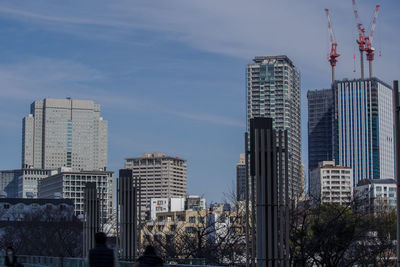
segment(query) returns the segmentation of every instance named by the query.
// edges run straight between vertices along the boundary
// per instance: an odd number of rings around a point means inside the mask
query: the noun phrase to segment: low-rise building
[[[41,180],[51,175],[51,170],[43,169],[38,169],[26,168],[24,169],[6,170],[0,171],[0,191],[7,193],[7,197],[12,198],[36,198],[38,195],[38,185]]]
[[[322,161],[317,168],[313,169],[310,173],[309,188],[309,194],[314,203],[332,203],[344,205],[350,205],[352,200],[353,188],[353,173],[351,168],[342,166],[335,165],[335,161]]]
[[[396,192],[396,183],[394,179],[365,179],[360,181],[354,189],[354,198],[357,211],[358,210],[374,213],[390,211],[396,208],[397,203]]]
[[[39,198],[54,198],[58,195],[66,199],[72,199],[74,203],[75,214],[79,215],[84,213],[84,190],[86,183],[92,182],[96,184],[97,192],[101,207],[100,211],[103,222],[105,222],[110,219],[113,213],[113,172],[109,171],[73,171],[69,168],[61,168],[51,176],[41,181],[39,185]]]
[[[32,221],[39,221],[52,219],[52,221],[71,221],[74,214],[73,200],[69,199],[50,199],[16,198],[0,198],[0,221],[22,221],[27,220]]]
[[[188,210],[206,210],[206,199],[194,195],[190,195],[185,197],[165,198],[152,198],[150,202],[150,206],[148,210],[147,209],[147,213],[146,220],[155,220],[158,213],[167,212],[176,212]]]

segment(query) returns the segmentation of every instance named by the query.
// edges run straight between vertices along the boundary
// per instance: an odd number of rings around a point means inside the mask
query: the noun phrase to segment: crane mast
[[[363,53],[365,50],[366,38],[365,34],[365,30],[362,25],[362,24],[359,19],[358,9],[357,8],[355,0],[352,0],[353,7],[353,11],[356,19],[357,28],[359,33],[359,37],[358,38],[357,43],[359,47],[360,55],[360,62],[361,66],[360,67],[361,75],[361,79],[364,79],[364,60]]]
[[[327,17],[329,34],[330,44],[330,48],[331,48],[330,52],[330,56],[328,58],[328,62],[329,60],[332,70],[332,84],[334,83],[335,79],[335,68],[337,61],[337,59],[335,59],[341,55],[337,53],[337,43],[335,40],[333,32],[332,27],[331,21],[329,13],[329,9],[326,8],[325,11]]]
[[[372,42],[377,20],[378,13],[380,5],[376,5],[375,11],[374,14],[373,21],[371,25],[370,35],[367,37],[366,38],[366,45],[365,50],[367,55],[367,59],[369,62],[369,77],[372,78],[372,62],[374,59],[374,54],[375,48],[372,47]]]

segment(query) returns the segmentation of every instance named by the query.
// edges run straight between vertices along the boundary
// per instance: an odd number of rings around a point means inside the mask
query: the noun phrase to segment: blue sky
[[[301,72],[302,90],[302,131],[303,161],[307,166],[307,111],[306,92],[310,89],[327,88],[330,84],[330,66],[326,59],[328,48],[328,34],[324,7],[330,8],[335,35],[338,42],[339,62],[337,66],[337,79],[358,77],[360,72],[353,73],[353,56],[355,49],[356,28],[350,0],[331,1],[325,0],[296,1],[292,0],[248,1],[226,0],[207,0],[101,1],[2,1],[0,8],[0,169],[19,168],[21,159],[21,120],[29,111],[30,104],[35,100],[51,97],[92,99],[101,105],[103,118],[109,121],[109,168],[116,172],[123,167],[124,158],[139,156],[143,152],[159,151],[188,160],[188,193],[203,195],[210,201],[220,201],[234,188],[235,166],[243,149],[243,136],[245,129],[245,68],[254,56],[284,54],[288,55]],[[374,63],[375,75],[391,85],[393,79],[399,79],[400,59],[398,48],[400,22],[398,13],[400,4],[397,0],[359,0],[358,4],[362,23],[369,27],[375,4],[381,4],[374,41],[376,49],[382,49],[382,57],[377,57]]]

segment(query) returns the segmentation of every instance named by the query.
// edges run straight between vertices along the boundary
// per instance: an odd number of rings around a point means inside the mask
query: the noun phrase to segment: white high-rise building
[[[62,167],[69,167],[75,170],[106,170],[107,166],[107,140],[108,122],[100,116],[100,105],[90,100],[73,100],[69,98],[63,99],[46,98],[46,99],[33,102],[31,106],[31,113],[23,119],[22,168],[45,169],[56,169]]]
[[[142,217],[145,218],[145,213],[149,208],[151,198],[164,198],[185,197],[187,192],[187,169],[186,160],[176,157],[167,156],[162,153],[156,152],[154,153],[143,153],[142,157],[134,158],[127,158],[124,165],[126,169],[132,169],[133,176],[140,185],[140,200],[142,209]]]
[[[283,55],[277,56],[265,56],[255,57],[252,64],[248,64],[247,69],[247,129],[249,129],[250,119],[257,117],[265,117],[273,119],[273,128],[276,130],[288,130],[289,171],[289,188],[294,190],[294,197],[298,197],[304,189],[301,185],[302,172],[301,167],[302,162],[301,157],[300,93],[300,73],[289,58]]]
[[[334,85],[335,110],[334,117],[334,151],[335,160],[339,165],[351,167],[353,169],[354,177],[353,184],[355,185],[363,179],[394,179],[395,167],[394,159],[395,154],[394,149],[393,108],[392,97],[392,88],[376,78],[364,79],[336,81]]]

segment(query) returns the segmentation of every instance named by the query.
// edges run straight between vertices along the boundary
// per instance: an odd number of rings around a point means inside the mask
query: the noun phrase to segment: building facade
[[[334,88],[335,109],[334,116],[334,156],[335,160],[339,165],[352,167],[354,176],[353,185],[364,179],[393,179],[395,170],[394,155],[394,138],[393,117],[392,88],[376,78],[370,79],[346,80],[334,82]]]
[[[185,197],[187,189],[187,169],[186,160],[176,157],[172,157],[158,152],[153,153],[143,153],[141,158],[127,158],[125,161],[124,168],[128,169],[132,169],[132,174],[140,188],[139,199],[138,203],[141,203],[142,216],[144,219],[145,213],[149,208],[151,198],[164,198]]]
[[[38,196],[41,198],[54,198],[61,197],[65,199],[72,199],[74,204],[75,215],[84,214],[84,190],[86,183],[92,182],[96,184],[97,192],[100,203],[100,213],[103,223],[110,221],[113,214],[113,172],[107,171],[74,171],[70,168],[60,168],[57,172],[53,172],[51,176],[42,180],[39,185]]]
[[[22,170],[3,170],[1,171],[0,172],[0,192],[4,192],[5,193],[7,197],[11,198],[18,197],[18,179],[22,174]]]
[[[236,192],[237,196],[236,196],[238,201],[245,200],[246,194],[246,171],[245,154],[240,154],[240,160],[236,165]]]
[[[356,208],[362,211],[374,213],[391,211],[396,209],[397,204],[396,187],[396,183],[394,179],[365,179],[360,181],[354,189],[355,200]]]
[[[317,168],[315,168],[310,172],[309,191],[309,195],[313,202],[318,204],[330,203],[341,204],[339,205],[349,206],[352,200],[353,192],[353,173],[351,168],[347,167],[339,166],[335,165],[334,161],[322,161]]]
[[[332,89],[325,89],[321,90],[311,90],[307,92],[308,106],[308,168],[309,172],[318,166],[319,162],[324,161],[331,161],[333,158],[333,132],[332,127],[333,123],[334,101]]]
[[[100,105],[90,100],[73,100],[69,98],[64,99],[46,98],[43,100],[39,100],[32,103],[30,114],[23,119],[22,144],[22,168],[33,169],[56,169],[62,167],[69,167],[75,170],[106,170],[107,166],[107,136],[108,122],[100,117]]]
[[[277,130],[288,130],[289,170],[289,188],[293,188],[294,197],[299,196],[303,190],[301,187],[301,141],[300,108],[300,73],[294,65],[292,61],[286,56],[262,56],[253,58],[253,64],[248,64],[246,73],[247,83],[247,129],[249,130],[251,118],[262,117],[273,118],[273,128]]]
[[[150,202],[150,210],[146,213],[148,213],[147,220],[155,220],[158,213],[165,212],[176,212],[188,210],[196,211],[205,210],[206,208],[206,200],[198,196],[190,195],[185,197],[173,198],[152,198]]]
[[[54,221],[71,221],[73,217],[74,212],[73,201],[68,199],[37,199],[15,198],[0,198],[0,221],[20,221],[29,220],[38,221],[47,220],[51,218]]]
[[[22,171],[20,176],[18,176],[17,183],[17,196],[11,196],[9,197],[28,198],[37,198],[38,196],[38,186],[43,179],[48,177],[53,174],[51,170],[41,169],[23,169],[20,171]]]

